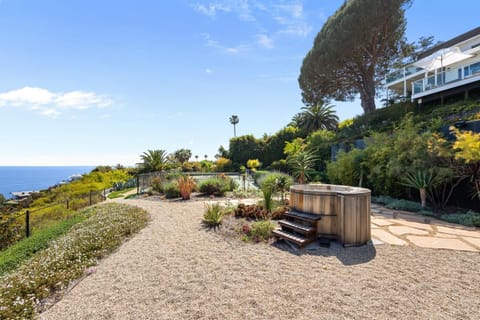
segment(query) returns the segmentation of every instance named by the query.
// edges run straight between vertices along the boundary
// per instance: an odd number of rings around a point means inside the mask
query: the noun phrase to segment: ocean
[[[0,193],[6,198],[12,198],[11,192],[21,191],[42,190],[54,185],[64,180],[75,174],[82,174],[87,173],[94,169],[94,166],[60,166],[56,167],[36,166],[0,166]]]

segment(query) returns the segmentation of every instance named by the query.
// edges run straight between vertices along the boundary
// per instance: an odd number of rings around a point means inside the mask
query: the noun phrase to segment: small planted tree
[[[425,208],[427,205],[427,190],[433,186],[436,181],[434,176],[430,172],[423,170],[416,170],[418,171],[408,173],[402,180],[401,184],[413,188],[418,189],[420,194],[421,204],[422,208]]]
[[[260,161],[257,159],[249,159],[247,162],[247,167],[253,171],[257,171],[255,170],[261,166],[261,165]]]
[[[314,168],[316,163],[317,159],[313,152],[304,150],[296,153],[288,157],[287,162],[291,169],[293,175],[297,181],[297,182],[301,184],[305,184],[309,180],[311,180],[312,176],[315,172]]]

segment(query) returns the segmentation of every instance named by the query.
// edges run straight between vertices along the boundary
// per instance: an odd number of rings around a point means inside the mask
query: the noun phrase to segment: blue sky
[[[297,80],[302,60],[325,21],[342,4],[342,0],[291,0],[270,1],[236,0],[198,1],[174,0],[155,1],[97,0],[0,0],[0,165],[93,165],[122,163],[129,166],[139,161],[139,154],[148,149],[166,149],[169,153],[181,148],[190,148],[195,155],[212,159],[220,145],[227,146],[234,129],[227,119],[233,114],[239,115],[238,135],[252,133],[258,137],[265,133],[272,134],[288,123],[302,106]],[[479,1],[474,0],[438,1],[416,0],[407,12],[407,37],[411,42],[421,36],[433,35],[438,40],[446,40],[478,26]],[[362,113],[359,100],[352,103],[334,103],[341,120]]]

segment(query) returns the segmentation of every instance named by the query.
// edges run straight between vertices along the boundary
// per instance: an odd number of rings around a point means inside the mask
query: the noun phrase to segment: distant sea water
[[[38,166],[0,166],[0,194],[3,194],[7,198],[12,198],[11,192],[22,191],[42,190],[59,183],[60,182],[67,179],[74,174],[82,174],[87,173],[94,169],[94,166],[58,166],[54,167]]]

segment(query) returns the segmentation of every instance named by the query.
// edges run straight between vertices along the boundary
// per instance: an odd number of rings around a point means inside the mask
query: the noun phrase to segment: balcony
[[[414,66],[409,66],[395,71],[387,75],[386,80],[386,84],[388,85],[404,78],[405,77],[406,78],[411,75],[419,72],[424,70],[422,68]]]
[[[438,72],[425,78],[420,79],[412,82],[412,98],[416,98],[441,91],[446,90],[472,82],[480,80],[480,61],[469,64],[456,67],[446,71]]]

